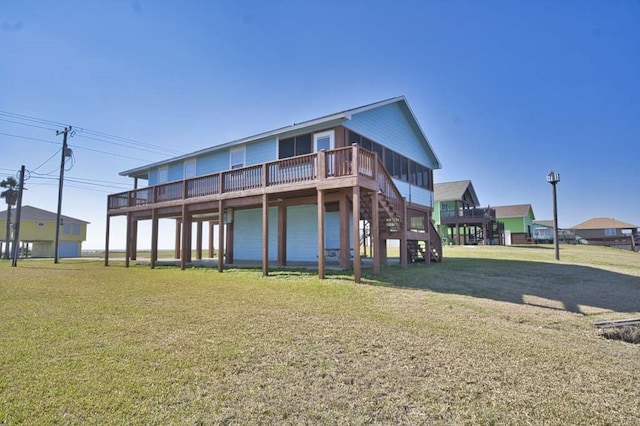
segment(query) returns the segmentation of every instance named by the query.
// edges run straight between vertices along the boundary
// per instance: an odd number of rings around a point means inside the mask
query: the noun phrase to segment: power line
[[[5,120],[7,119],[0,118],[0,121],[2,121],[15,124],[37,128],[52,131],[56,131],[56,129],[54,129],[46,127],[36,125],[27,123],[23,123],[10,120]]]
[[[82,132],[92,134],[99,137],[112,139],[124,142],[130,145],[137,145],[143,147],[154,149],[177,155],[183,154],[186,152],[148,143],[129,138],[122,137],[103,132],[98,131],[83,127],[75,126],[76,132]],[[1,116],[43,124],[61,126],[67,126],[64,123],[43,119],[31,116],[4,111],[0,111]],[[3,119],[0,120],[11,122],[18,124],[24,124]],[[55,131],[55,129],[46,128],[42,127],[42,128]],[[34,127],[40,127],[38,126],[31,125]],[[100,141],[110,143],[103,140]],[[90,138],[90,137],[79,135],[85,137]]]
[[[36,141],[49,143],[52,144],[58,145],[58,142],[51,141],[37,138],[23,136],[5,133],[0,132],[0,135],[23,139]]]
[[[114,153],[85,147],[74,145],[69,145],[70,147],[77,148],[99,153],[110,155],[122,158],[135,160],[138,161],[146,162],[149,160]],[[43,139],[24,136],[0,132],[0,135],[12,137],[22,139],[35,141],[58,145],[58,143],[53,141]]]
[[[158,154],[158,149],[149,149],[141,147],[127,145],[127,144],[102,139],[84,135],[78,133],[77,132],[75,136],[76,136],[101,142],[114,145],[120,146],[147,152]]]
[[[54,154],[41,164],[37,167],[35,169],[31,170],[31,173],[33,173],[39,169],[43,166],[48,162],[54,158],[59,152],[61,150],[57,150]]]
[[[130,159],[138,161],[147,162],[148,162],[148,159],[144,159],[123,155],[109,152],[90,148],[80,146],[76,145],[68,145],[71,147],[99,153],[110,155],[122,158]]]

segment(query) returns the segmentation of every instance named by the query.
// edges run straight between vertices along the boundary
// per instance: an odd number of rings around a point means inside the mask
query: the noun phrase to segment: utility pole
[[[13,248],[12,267],[16,267],[19,253],[19,236],[21,216],[21,209],[24,186],[25,174],[25,167],[26,166],[22,165],[20,173],[19,187],[18,192],[17,204],[16,213],[16,218],[14,228],[14,239]]]
[[[67,142],[68,133],[71,131],[72,127],[70,126],[61,131],[56,131],[56,137],[63,133],[63,145],[62,149],[60,170],[59,185],[56,227],[54,249],[54,262],[55,264],[59,263],[59,238],[61,222],[61,214],[62,202],[63,186],[65,163],[65,159],[68,151]]]

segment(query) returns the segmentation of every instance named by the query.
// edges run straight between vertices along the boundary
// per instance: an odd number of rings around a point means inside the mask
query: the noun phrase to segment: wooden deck
[[[106,248],[108,252],[110,217],[127,215],[126,263],[135,258],[137,226],[137,220],[152,220],[152,243],[151,266],[157,261],[157,222],[159,218],[173,218],[177,219],[176,236],[176,254],[185,253],[181,258],[182,269],[190,261],[191,223],[198,223],[198,245],[201,245],[201,225],[204,220],[225,228],[226,232],[219,232],[219,247],[226,246],[222,235],[226,233],[227,263],[233,262],[233,223],[223,219],[228,208],[263,207],[263,274],[268,274],[268,207],[275,202],[280,207],[298,204],[318,204],[318,234],[324,233],[324,205],[328,202],[339,202],[341,215],[341,265],[349,264],[348,234],[348,210],[346,206],[351,202],[353,217],[354,241],[359,241],[359,223],[361,210],[366,217],[361,218],[376,222],[376,245],[380,247],[381,239],[394,238],[401,240],[401,264],[406,265],[407,238],[423,240],[431,251],[430,239],[438,236],[430,222],[430,206],[411,206],[411,216],[406,212],[409,206],[375,153],[353,146],[304,155],[127,191],[108,196]],[[286,212],[279,209],[278,256],[279,264],[286,264]],[[356,282],[360,280],[359,250],[355,250],[353,262]],[[325,256],[318,256],[319,275],[323,278]],[[379,254],[373,261],[374,274],[378,272],[381,259]],[[319,237],[318,253],[325,253],[324,239]],[[222,271],[223,251],[219,249],[218,270]],[[434,247],[440,247],[440,240]]]

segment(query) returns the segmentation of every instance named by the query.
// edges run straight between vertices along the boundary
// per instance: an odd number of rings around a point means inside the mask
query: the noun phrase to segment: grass
[[[210,269],[164,267],[153,270],[138,264],[126,269],[120,261],[105,269],[99,260],[23,261],[14,269],[4,260],[0,265],[0,424],[29,423],[163,423],[267,423],[542,424],[634,424],[640,416],[637,391],[640,386],[640,346],[601,337],[593,322],[637,316],[640,312],[640,270],[638,254],[613,249],[586,247],[562,247],[561,262],[553,262],[553,249],[538,247],[447,247],[443,264],[386,267],[375,277],[365,268],[364,284],[354,284],[350,275],[331,271],[327,280],[318,280],[313,271],[274,271],[266,279],[253,269],[227,269],[222,275]]]

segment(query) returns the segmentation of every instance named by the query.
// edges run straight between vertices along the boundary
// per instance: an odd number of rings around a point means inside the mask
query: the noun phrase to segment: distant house
[[[436,227],[446,243],[455,244],[497,243],[502,244],[502,231],[501,224],[496,221],[496,211],[490,207],[484,208],[479,207],[480,203],[474,188],[470,180],[457,181],[434,184],[434,209],[433,216]]]
[[[606,218],[593,218],[576,225],[571,228],[575,233],[576,238],[582,243],[612,246],[628,246],[635,247],[638,236],[638,225],[636,225],[605,217]]]
[[[523,244],[531,241],[533,224],[535,217],[531,204],[520,204],[518,205],[494,206],[497,221],[504,222],[505,238],[508,244]]]
[[[534,243],[553,243],[554,239],[554,227],[553,220],[537,220],[533,222],[532,229],[532,238]],[[563,243],[575,243],[575,235],[573,230],[569,229],[564,229],[558,228],[558,234],[559,242]]]
[[[21,208],[20,229],[20,243],[23,250],[28,250],[29,255],[33,257],[54,257],[55,251],[55,239],[57,214],[49,211],[26,205]],[[62,215],[59,237],[59,257],[76,257],[81,255],[82,242],[86,240],[86,234],[88,222],[67,216]],[[6,210],[0,213],[0,234],[3,244],[6,239]],[[16,219],[16,212],[13,208],[12,215],[12,220]]]

